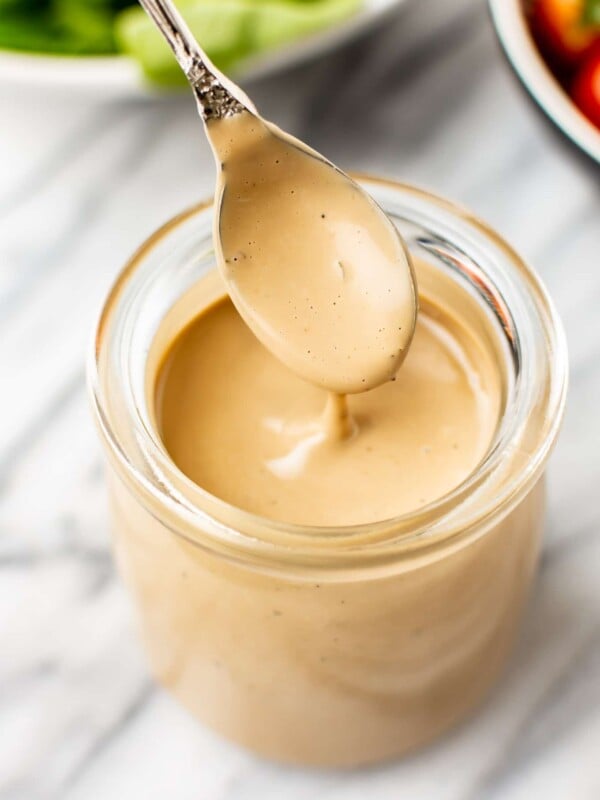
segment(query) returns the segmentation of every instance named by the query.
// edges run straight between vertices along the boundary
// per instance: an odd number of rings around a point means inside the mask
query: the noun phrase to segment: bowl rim
[[[551,120],[566,136],[596,162],[600,164],[600,132],[577,107],[552,74],[534,42],[525,19],[522,7],[522,0],[487,0],[496,32],[506,55],[515,72],[532,97]]]

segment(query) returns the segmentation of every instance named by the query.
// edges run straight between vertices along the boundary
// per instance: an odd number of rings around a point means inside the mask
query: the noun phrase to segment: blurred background
[[[512,2],[491,3],[508,58],[502,52],[487,3],[482,0],[322,0],[298,4],[310,8],[274,11],[249,27],[243,0],[222,2],[228,24],[211,23],[215,56],[241,79],[262,113],[349,170],[366,171],[426,187],[467,206],[495,227],[542,275],[564,320],[570,347],[571,386],[564,431],[550,467],[549,510],[544,556],[518,652],[492,700],[470,721],[418,756],[377,769],[353,773],[311,772],[264,763],[204,730],[151,682],[132,626],[130,607],[111,560],[101,454],[88,412],[84,374],[92,327],[107,289],[131,252],[163,221],[212,192],[213,163],[191,98],[175,90],[173,72],[134,10],[114,11],[129,3],[69,2],[53,5],[27,0],[1,0],[0,49],[0,82],[0,743],[0,799],[5,800],[77,800],[181,798],[188,800],[354,798],[429,800],[597,800],[600,796],[600,517],[600,313],[600,135],[593,122],[597,25],[589,17],[585,49],[565,56],[552,26],[572,34],[573,20],[547,13],[536,32],[541,53],[504,14]],[[519,84],[510,62],[546,111],[542,113]],[[201,26],[218,5],[216,1],[197,13]],[[54,49],[70,53],[69,58],[26,53]]]

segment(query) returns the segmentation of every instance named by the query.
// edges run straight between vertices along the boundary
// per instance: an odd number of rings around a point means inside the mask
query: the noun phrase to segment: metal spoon
[[[406,353],[415,328],[417,308],[416,288],[408,254],[393,224],[361,187],[318,153],[261,118],[245,93],[213,66],[170,0],[139,0],[167,40],[191,86],[217,162],[218,173],[215,206],[214,240],[218,265],[234,305],[257,337],[287,366],[303,378],[338,394],[365,391],[393,377]]]

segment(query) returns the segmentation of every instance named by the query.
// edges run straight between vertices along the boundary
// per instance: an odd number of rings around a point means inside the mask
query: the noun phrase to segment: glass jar
[[[503,415],[487,456],[456,490],[417,511],[390,520],[346,528],[313,528],[270,521],[229,506],[187,480],[170,459],[153,425],[149,363],[158,331],[171,340],[194,314],[194,309],[174,313],[185,294],[214,268],[211,202],[181,214],[153,235],[134,256],[116,282],[100,315],[89,372],[93,408],[107,456],[115,551],[120,571],[134,598],[151,667],[157,678],[203,721],[226,736],[270,758],[313,765],[358,765],[389,758],[426,743],[465,715],[488,693],[510,652],[538,557],[544,505],[543,471],[561,422],[567,382],[567,358],[563,333],[554,309],[537,277],[493,231],[465,211],[422,190],[364,176],[360,181],[396,224],[414,255],[427,264],[428,292],[444,285],[446,301],[456,295],[494,351],[504,384]]]

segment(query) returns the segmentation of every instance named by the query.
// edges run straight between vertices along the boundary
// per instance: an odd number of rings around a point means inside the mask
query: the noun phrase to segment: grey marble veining
[[[359,799],[390,800],[598,800],[600,796],[600,439],[600,184],[598,172],[569,152],[528,104],[500,56],[484,4],[479,0],[413,0],[378,32],[310,65],[248,87],[261,111],[348,168],[377,172],[431,188],[470,207],[507,237],[540,271],[563,317],[570,347],[571,387],[564,429],[549,472],[549,509],[545,551],[518,651],[496,692],[479,714],[427,751],[393,765],[352,774],[285,769],[256,759],[205,731],[150,681],[133,628],[129,602],[115,574],[108,543],[107,511],[100,452],[87,410],[83,367],[91,326],[107,287],[128,255],[160,222],[210,192],[214,171],[192,102],[184,98],[161,102],[96,102],[32,92],[29,96],[0,87],[0,364],[3,376],[0,403],[0,792],[1,800],[154,800]]]

